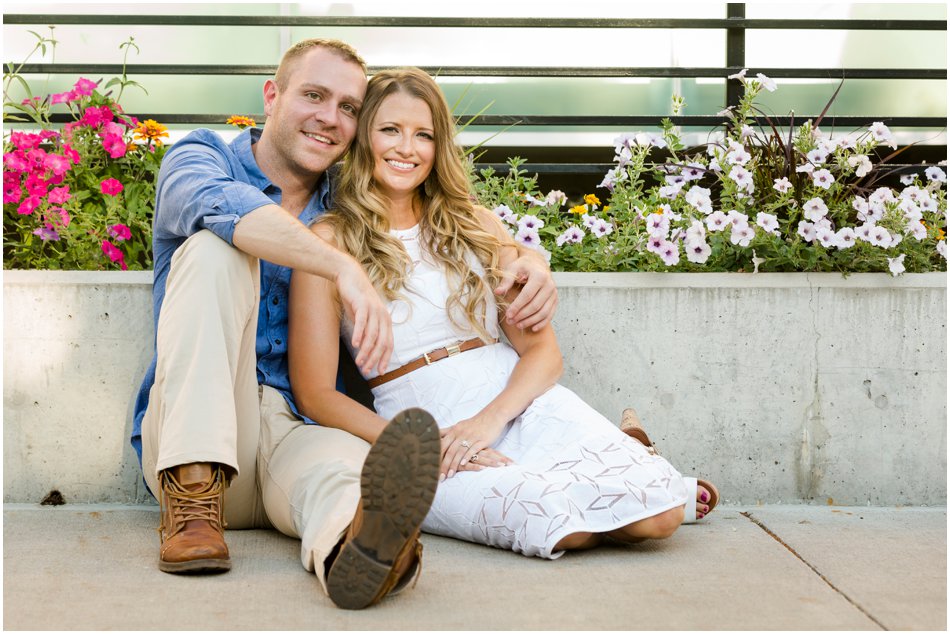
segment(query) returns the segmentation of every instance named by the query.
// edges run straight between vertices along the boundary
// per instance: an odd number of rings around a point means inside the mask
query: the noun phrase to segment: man
[[[290,391],[287,361],[287,292],[292,268],[334,281],[354,328],[353,344],[361,349],[355,363],[364,370],[385,370],[392,348],[391,324],[386,309],[357,262],[326,244],[306,228],[333,203],[328,169],[343,156],[352,141],[367,80],[365,63],[350,46],[336,40],[303,41],[286,52],[274,78],[264,84],[265,125],[262,131],[249,128],[228,145],[209,130],[198,130],[176,144],[165,156],[158,180],[154,226],[156,353],[136,400],[132,442],[141,457],[145,480],[161,504],[160,570],[172,573],[214,573],[230,569],[230,556],[222,529],[272,527],[301,539],[301,559],[339,607],[362,609],[405,585],[419,568],[421,549],[417,536],[437,485],[440,446],[437,427],[427,413],[412,409],[396,417],[374,445],[339,430],[317,426],[299,415]],[[523,327],[540,327],[552,317],[557,293],[545,264],[532,254],[525,254],[511,266],[502,293],[517,279],[525,284],[506,316]]]

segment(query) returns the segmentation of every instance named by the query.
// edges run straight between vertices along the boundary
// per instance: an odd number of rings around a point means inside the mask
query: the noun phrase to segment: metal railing
[[[722,67],[499,67],[459,66],[423,68],[442,77],[617,78],[724,78],[746,67],[746,31],[765,29],[905,31],[947,31],[947,22],[938,20],[748,19],[744,3],[728,3],[726,19],[653,18],[647,19],[563,18],[454,18],[331,16],[246,16],[17,14],[3,16],[6,25],[160,25],[225,27],[366,27],[487,28],[665,29],[724,29],[726,33],[726,61]],[[485,126],[657,126],[664,115],[556,115],[482,114],[472,118],[468,125]],[[946,68],[755,68],[773,78],[947,80]],[[277,65],[177,64],[130,64],[124,68],[128,75],[229,76],[272,76]],[[895,116],[880,113],[864,116],[834,116],[835,124],[857,126],[880,120],[892,127],[946,129],[946,117]],[[121,74],[123,67],[117,64],[34,63],[23,65],[22,74]],[[171,124],[219,125],[229,114],[173,113],[129,113]],[[529,164],[533,173],[583,173],[602,172],[612,166],[606,163],[580,163],[568,161]],[[720,115],[668,116],[675,125],[716,127],[726,120]],[[724,107],[739,103],[741,84],[725,81]],[[790,125],[790,116],[770,118],[778,126]],[[947,146],[935,146],[936,153],[945,157]],[[506,169],[505,164],[490,164],[498,170]],[[795,121],[803,121],[810,116],[796,115]],[[57,115],[57,119],[68,120],[68,115]],[[380,69],[372,66],[371,73]]]

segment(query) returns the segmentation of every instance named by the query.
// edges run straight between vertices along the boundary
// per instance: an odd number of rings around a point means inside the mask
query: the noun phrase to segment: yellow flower
[[[593,194],[589,194],[584,197],[585,203],[589,205],[600,205],[601,201]]]
[[[570,213],[580,215],[587,213],[587,209],[585,205],[578,205],[570,208]]]
[[[250,117],[239,115],[233,115],[228,119],[226,123],[232,125],[236,126],[242,130],[247,127],[256,127],[256,121]]]
[[[135,129],[133,135],[136,140],[153,142],[157,145],[163,145],[161,139],[168,137],[167,127],[151,119],[148,119],[139,123]]]
[[[608,212],[610,209],[610,205],[603,207],[603,212]]]

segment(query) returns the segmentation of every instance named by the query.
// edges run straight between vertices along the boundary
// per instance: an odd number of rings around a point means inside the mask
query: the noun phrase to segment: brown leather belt
[[[487,345],[484,341],[478,338],[475,338],[431,351],[416,359],[394,370],[367,381],[370,388],[374,388],[407,374],[415,370],[452,356]],[[491,341],[492,344],[497,343],[497,339]]]

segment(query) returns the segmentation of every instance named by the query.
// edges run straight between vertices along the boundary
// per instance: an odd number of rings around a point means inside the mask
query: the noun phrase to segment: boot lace
[[[158,528],[161,538],[166,540],[176,535],[183,530],[187,522],[193,520],[205,520],[221,532],[227,524],[224,520],[223,495],[225,487],[225,480],[223,469],[219,466],[213,470],[211,481],[195,492],[182,486],[169,469],[159,472],[159,482],[161,486],[160,505],[161,524]]]

